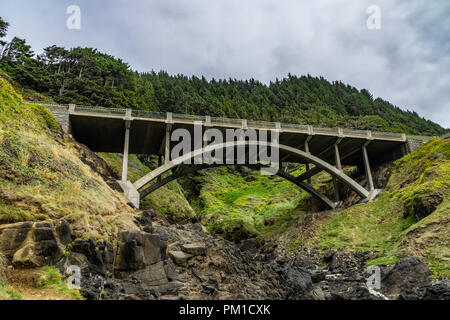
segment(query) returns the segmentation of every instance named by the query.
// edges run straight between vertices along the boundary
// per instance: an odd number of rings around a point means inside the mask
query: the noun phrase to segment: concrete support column
[[[372,176],[371,171],[368,155],[366,147],[366,145],[365,144],[362,148],[363,159],[368,183],[368,190],[369,192],[374,190],[374,185]]]
[[[127,181],[127,168],[128,164],[129,146],[129,141],[130,131],[131,121],[129,120],[125,120],[125,129],[124,148],[123,155],[122,174],[122,181]]]
[[[310,135],[306,138],[305,142],[304,147],[306,153],[310,153],[309,144],[310,139],[311,141],[312,136]],[[310,166],[308,162],[305,164],[306,170],[307,171],[311,170],[310,169]],[[308,183],[311,184],[311,179],[310,176],[307,180]]]
[[[336,168],[342,171],[341,159],[340,157],[339,148],[338,144],[334,144],[335,158],[335,160]]]
[[[194,145],[193,150],[198,150],[204,148],[204,144],[205,142],[203,132],[203,122],[201,121],[194,121],[194,142],[193,140]],[[193,160],[193,163],[199,165],[203,163],[203,157],[200,153],[200,155],[195,156]]]
[[[164,156],[164,161],[166,165],[170,160],[170,141],[171,125],[166,125],[165,139]]]
[[[342,171],[341,159],[340,158],[339,148],[338,144],[340,141],[334,144],[335,158],[335,164],[337,169],[341,171]],[[339,191],[336,178],[333,177],[332,180],[333,180],[333,184],[335,200],[336,202],[340,201]]]

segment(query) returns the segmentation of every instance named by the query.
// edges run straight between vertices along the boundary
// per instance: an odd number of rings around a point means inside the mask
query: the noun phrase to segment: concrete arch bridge
[[[311,194],[332,209],[340,205],[336,181],[340,181],[351,188],[364,200],[372,200],[379,192],[374,187],[371,170],[372,167],[397,159],[410,152],[431,137],[414,137],[396,133],[366,131],[341,128],[323,128],[304,125],[222,118],[206,116],[185,115],[125,109],[118,109],[69,105],[46,105],[66,132],[95,152],[123,153],[122,178],[119,183],[126,194],[135,207],[139,207],[140,199],[181,176],[200,170],[224,164],[231,149],[234,154],[238,148],[245,147],[246,152],[245,163],[238,163],[254,168],[267,168],[268,164],[249,162],[252,146],[277,147],[279,151],[278,169],[274,173],[286,179]],[[177,143],[170,140],[174,130],[182,129],[193,136],[200,130],[201,137],[210,128],[216,129],[225,135],[228,129],[247,131],[252,128],[259,135],[262,131],[277,132],[277,141],[234,140],[229,142],[209,143],[204,141],[198,145],[193,140],[194,149],[175,158],[171,158],[171,151]],[[127,180],[128,157],[129,153],[136,154],[157,155],[159,160],[159,167],[133,183]],[[322,194],[311,185],[310,178],[323,170],[332,176],[336,195],[333,200]],[[367,185],[361,185],[343,172],[343,166],[357,166],[365,171]],[[306,172],[296,177],[282,169],[284,163],[297,163],[306,165]],[[196,162],[191,160],[201,157],[206,154],[223,154],[223,159],[217,163]]]

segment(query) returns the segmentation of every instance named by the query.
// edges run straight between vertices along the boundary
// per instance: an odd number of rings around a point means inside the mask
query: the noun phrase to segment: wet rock
[[[177,264],[182,266],[186,265],[189,259],[193,257],[193,255],[185,253],[181,251],[169,251],[169,257]]]
[[[424,296],[423,297],[424,300],[450,300],[450,281],[449,279],[445,279],[443,280],[439,280],[438,283],[433,284],[432,286],[427,288]]]
[[[206,255],[206,250],[207,252],[206,246],[204,243],[200,242],[197,242],[193,243],[183,244],[181,248],[185,253],[191,254],[195,256],[202,255]]]
[[[281,275],[282,281],[284,288],[287,292],[288,299],[304,299],[309,295],[309,291],[312,285],[312,281],[310,273],[304,268],[296,265],[295,260],[292,260],[285,263],[281,271]]]
[[[418,258],[416,257],[409,257],[402,259],[390,270],[381,278],[381,292],[385,295],[392,299],[412,300],[421,299],[426,295],[427,287],[431,287],[431,280],[429,277],[432,273],[427,265]]]

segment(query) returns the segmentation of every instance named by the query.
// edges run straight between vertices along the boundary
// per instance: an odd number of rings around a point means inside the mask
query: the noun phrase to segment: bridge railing
[[[348,136],[362,138],[367,138],[368,134],[368,132],[363,130],[351,129],[343,128],[343,132],[344,136]]]
[[[304,133],[308,133],[309,128],[308,125],[294,124],[282,123],[281,125],[281,129],[285,129],[291,131]]]
[[[90,106],[85,106],[75,105],[74,110],[75,112],[86,113],[90,113],[105,114],[112,115],[125,116],[126,114],[126,109],[112,108],[101,108]]]
[[[185,114],[178,114],[174,113],[172,116],[172,118],[175,122],[176,120],[181,121],[200,121],[204,122],[206,121],[206,117],[204,116],[193,115]]]
[[[132,110],[132,117],[142,118],[161,119],[163,120],[167,118],[166,113],[162,112],[149,111],[145,110]]]
[[[369,134],[366,130],[349,129],[343,128],[341,132],[338,128],[313,127],[313,134],[326,135],[330,135],[335,136],[341,133],[345,136],[361,138],[367,138]],[[114,108],[106,108],[91,106],[72,105],[75,112],[106,115],[121,116],[126,116],[126,109]],[[222,126],[241,127],[244,123],[244,119],[238,119],[218,117],[211,117],[211,125]],[[131,110],[132,117],[155,119],[163,120],[167,118],[167,113],[143,110]],[[172,120],[177,121],[186,121],[190,122],[199,121],[206,123],[208,117],[204,116],[180,114],[172,114]],[[283,123],[278,126],[283,130],[301,133],[310,133],[308,125]],[[405,138],[405,134],[396,133],[371,131],[372,138],[379,139],[390,139],[401,140]],[[278,125],[276,122],[259,121],[253,120],[246,121],[248,127],[267,129],[276,129]],[[60,104],[42,103],[36,102],[42,105],[52,108],[62,108],[66,110],[70,109],[68,104]],[[407,138],[425,141],[428,141],[435,137],[425,136],[420,136],[408,135]],[[27,103],[37,103],[35,102],[26,102]]]
[[[246,124],[250,127],[268,129],[276,129],[276,125],[277,126],[275,122],[261,121],[248,120]]]
[[[338,128],[331,128],[317,127],[313,127],[313,130],[314,134],[331,135],[336,135],[340,132],[338,132]]]
[[[404,134],[398,133],[383,132],[377,131],[372,131],[372,136],[373,138],[386,139],[401,139],[406,137]]]
[[[240,119],[227,118],[217,117],[211,117],[211,121],[212,125],[222,125],[237,126],[241,126],[242,124],[242,120]]]

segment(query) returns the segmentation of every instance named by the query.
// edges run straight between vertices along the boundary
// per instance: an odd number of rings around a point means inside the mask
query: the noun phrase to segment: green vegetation
[[[145,199],[142,199],[140,208],[144,210],[150,208],[154,208],[162,216],[173,222],[188,221],[192,220],[196,216],[194,211],[189,204],[184,196],[184,191],[180,185],[175,181],[174,181],[148,195]],[[150,168],[146,166],[134,155],[129,155],[128,179],[133,182],[142,177],[150,171]],[[106,153],[99,153],[98,155],[107,162],[110,167],[114,170],[117,175],[121,174],[122,166],[122,156],[118,154]]]
[[[41,288],[53,289],[64,295],[68,297],[72,300],[83,300],[83,299],[78,290],[74,289],[70,289],[64,281],[62,276],[59,271],[59,270],[52,266],[48,266],[43,268],[43,273],[36,283],[37,286]]]
[[[126,201],[122,195],[111,190],[104,181],[87,166],[81,162],[76,148],[59,134],[59,126],[50,112],[42,106],[31,104],[23,105],[21,96],[7,81],[8,77],[0,71],[0,147],[1,151],[0,156],[0,223],[10,223],[22,221],[34,221],[65,218],[72,224],[75,235],[80,231],[80,236],[97,236],[106,232],[113,232],[114,228],[105,231],[104,226],[126,223],[126,216],[131,216],[132,210],[126,205]]]
[[[303,213],[302,209],[297,209],[298,205],[307,195],[289,182],[275,176],[270,177],[261,175],[259,171],[255,171],[244,177],[230,167],[222,167],[215,169],[204,170],[201,174],[191,177],[200,188],[198,195],[190,195],[191,203],[196,209],[202,223],[210,232],[221,235],[230,240],[238,240],[250,237],[257,237],[267,239],[287,228]]]
[[[435,277],[441,276],[446,277],[450,276],[450,242],[449,238],[450,228],[450,139],[441,140],[435,139],[395,163],[392,175],[385,191],[373,201],[365,204],[359,204],[338,212],[322,222],[322,226],[316,237],[307,240],[307,245],[314,246],[318,244],[324,249],[344,249],[379,252],[380,257],[369,264],[384,263],[382,264],[394,263],[401,257],[408,255],[414,255],[423,257],[433,271]],[[437,194],[442,197],[442,201],[433,213],[418,221],[414,214],[419,199]]]
[[[207,80],[203,77],[170,76],[165,71],[145,73],[133,72],[125,62],[91,48],[73,48],[69,50],[56,46],[47,47],[42,54],[36,57],[26,40],[14,37],[0,56],[0,67],[22,86],[26,97],[33,100],[53,100],[59,103],[71,103],[119,108],[126,108],[205,115],[308,124],[323,126],[343,126],[353,128],[400,132],[416,134],[441,135],[449,131],[432,122],[424,119],[414,112],[404,111],[379,98],[375,99],[366,89],[360,90],[338,81],[332,83],[321,77],[317,78],[309,75],[299,77],[289,74],[286,78],[265,84],[253,79],[247,80]],[[0,37],[6,34],[8,25],[0,24]]]
[[[0,300],[23,300],[23,299],[22,295],[13,289],[1,283],[0,284]]]

